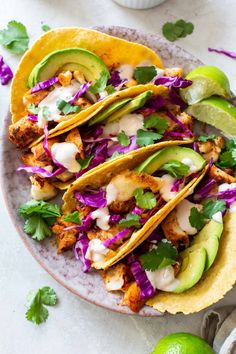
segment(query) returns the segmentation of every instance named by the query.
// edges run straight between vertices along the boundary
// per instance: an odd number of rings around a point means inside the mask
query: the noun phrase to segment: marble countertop
[[[0,203],[1,247],[0,252],[0,353],[9,354],[50,354],[54,353],[61,354],[95,354],[99,353],[108,354],[147,354],[151,352],[157,340],[164,335],[171,332],[186,331],[199,334],[200,326],[203,312],[187,316],[180,315],[155,318],[141,318],[137,316],[126,316],[108,311],[94,306],[81,300],[66,290],[47,274],[31,256],[19,238],[11,222],[1,196]],[[131,10],[123,8],[109,0],[1,0],[0,23],[0,28],[6,27],[7,22],[14,19],[22,22],[26,25],[32,42],[42,33],[40,24],[45,23],[52,27],[67,26],[75,26],[88,27],[99,25],[117,25],[131,27],[150,32],[161,34],[161,26],[167,21],[183,18],[194,23],[195,29],[192,35],[184,39],[179,40],[178,44],[198,57],[207,64],[216,65],[223,69],[230,78],[232,89],[236,93],[236,62],[228,57],[207,52],[207,47],[223,47],[230,50],[235,50],[236,18],[235,19],[236,4],[235,0],[168,0],[158,7],[148,10]],[[55,289],[60,300],[56,307],[49,308],[50,315],[48,321],[39,327],[25,320],[25,308],[26,298],[29,291],[47,285]],[[0,87],[0,111],[2,120],[7,111],[9,87]],[[1,53],[14,70],[20,59],[1,49]],[[216,306],[234,303],[236,289],[234,289],[220,302]]]

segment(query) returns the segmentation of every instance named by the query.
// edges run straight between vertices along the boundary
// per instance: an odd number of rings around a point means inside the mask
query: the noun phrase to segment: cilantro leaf
[[[28,234],[32,236],[32,238],[38,241],[40,241],[44,240],[47,236],[51,236],[53,234],[52,233],[46,222],[44,220],[40,215],[31,215],[33,216],[29,216],[24,225],[24,231]]]
[[[144,192],[142,188],[137,188],[134,192],[133,194],[136,200],[137,205],[142,208],[145,209],[151,209],[155,207],[157,203],[155,196],[152,192]]]
[[[26,28],[22,23],[15,21],[10,21],[9,23],[8,21],[7,29],[0,30],[0,44],[7,48],[10,51],[15,54],[21,54],[25,52],[28,49],[29,39]]]
[[[116,91],[113,85],[109,84],[111,85],[106,86],[105,90],[108,94],[109,95],[115,92],[116,92]]]
[[[145,84],[151,81],[157,74],[157,72],[155,66],[139,66],[141,67],[136,67],[134,71],[134,77],[138,84]]]
[[[230,168],[236,166],[236,148],[232,149],[233,150],[223,152],[220,156],[219,162],[216,164],[220,167],[223,168]]]
[[[64,101],[66,100],[58,100],[57,103],[57,108],[65,115],[67,115],[71,113],[77,113],[81,111],[81,109],[80,107],[75,105],[76,106],[69,104],[71,103]]]
[[[47,309],[43,304],[51,306],[56,304],[57,302],[57,296],[55,292],[52,288],[48,287],[44,287],[40,289],[38,289],[38,290],[31,299],[29,306],[26,313],[26,319],[34,323],[39,325],[47,320],[49,314]]]
[[[179,179],[180,178],[187,175],[189,171],[189,166],[177,160],[170,160],[160,167],[160,169],[168,172],[171,176]]]
[[[35,214],[39,214],[44,218],[58,217],[61,216],[60,209],[58,205],[43,201],[30,200],[24,204],[23,203],[19,209],[19,213],[23,216],[30,216],[35,213]]]
[[[155,128],[159,134],[163,134],[166,130],[168,126],[168,124],[167,120],[160,117],[156,114],[155,113],[150,115],[144,120],[144,127],[148,129],[149,128]]]
[[[51,30],[51,27],[49,25],[45,24],[44,23],[41,27],[41,29],[45,32],[46,32]]]
[[[107,82],[109,78],[109,74],[106,70],[102,71],[100,76],[98,80],[91,86],[90,85],[89,91],[94,94],[96,94],[104,91],[105,89],[106,91],[107,83]]]
[[[181,19],[181,20],[176,21],[175,23],[169,22],[165,23],[162,28],[162,30],[163,36],[167,39],[172,42],[180,38],[183,38],[192,33],[194,29],[194,25],[190,22],[186,22],[186,21]]]
[[[41,108],[37,107],[32,103],[30,103],[27,109],[31,114],[38,114],[40,109]]]
[[[121,145],[126,147],[126,146],[130,145],[130,138],[126,135],[127,134],[123,131],[119,133],[118,136],[118,141]]]
[[[203,202],[203,213],[206,218],[211,219],[212,217],[215,213],[224,211],[226,207],[226,202],[223,200],[218,200],[208,199]]]
[[[121,219],[119,223],[119,227],[120,226],[123,228],[134,226],[134,227],[139,228],[141,227],[140,220],[140,216],[135,214],[131,214],[129,213],[125,219]]]
[[[108,160],[111,160],[122,155],[124,155],[124,153],[120,153],[117,151],[116,150]]]
[[[176,248],[169,242],[162,241],[158,243],[157,247],[152,249],[151,251],[144,254],[140,256],[141,261],[144,269],[150,271],[155,271],[156,269],[160,269],[173,264],[175,263],[177,258],[177,253],[178,255]]]
[[[83,169],[84,169],[88,167],[91,161],[94,157],[94,155],[89,155],[87,156],[83,159],[79,158],[81,159],[77,159],[77,161],[80,165],[82,170]]]
[[[193,207],[190,212],[189,221],[192,227],[196,228],[197,230],[201,230],[205,224],[205,218],[203,214],[195,207]]]
[[[216,136],[215,134],[210,134],[212,135],[200,135],[197,139],[197,141],[203,142],[207,142],[209,140],[213,140],[217,137]]]
[[[154,141],[159,140],[162,138],[162,135],[151,131],[147,131],[140,129],[137,132],[136,140],[136,144],[141,147],[146,146],[147,146],[154,143]]]
[[[68,214],[64,217],[64,221],[72,222],[80,225],[81,223],[80,216],[79,218],[79,213],[78,211],[74,211],[73,213]]]
[[[236,148],[236,141],[235,141],[231,139],[227,139],[225,142],[225,147],[226,151],[229,151],[235,148]]]

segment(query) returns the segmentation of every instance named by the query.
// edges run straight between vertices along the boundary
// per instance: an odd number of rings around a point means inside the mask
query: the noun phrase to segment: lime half
[[[186,77],[186,79],[193,81],[192,85],[185,89],[181,89],[181,97],[190,105],[198,102],[213,95],[223,96],[227,98],[231,97],[230,88],[230,84],[228,79],[226,75],[219,68],[212,66],[201,66],[191,71]]]
[[[208,343],[199,337],[188,333],[181,332],[179,333],[174,333],[162,338],[157,344],[152,354],[213,354],[215,353]]]
[[[189,114],[193,116],[198,120],[209,124],[219,129],[225,133],[231,136],[236,136],[236,107],[223,98],[221,97],[213,96],[193,105],[188,107],[186,111]]]

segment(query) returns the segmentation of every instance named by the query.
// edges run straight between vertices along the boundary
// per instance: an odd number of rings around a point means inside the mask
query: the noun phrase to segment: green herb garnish
[[[194,25],[190,22],[186,22],[186,21],[181,19],[181,20],[176,21],[175,23],[169,22],[165,23],[162,28],[162,32],[164,37],[168,40],[172,42],[173,42],[180,38],[183,38],[192,33],[194,29]]]
[[[155,128],[155,129],[159,134],[163,134],[166,130],[168,126],[168,124],[167,120],[160,117],[156,114],[154,114],[156,113],[152,114],[146,118],[145,117],[144,123],[144,127],[147,128]]]
[[[197,141],[204,142],[206,142],[210,140],[214,140],[216,137],[216,135],[214,134],[210,134],[212,135],[200,135],[197,139]]]
[[[155,66],[139,66],[141,67],[136,67],[134,71],[134,77],[138,84],[145,84],[151,81],[157,74],[157,72]]]
[[[78,160],[77,158],[77,162],[80,164],[81,168],[82,169],[83,169],[87,168],[94,157],[94,155],[89,155],[87,156],[83,159],[79,158]]]
[[[81,111],[81,109],[80,107],[75,105],[71,105],[70,103],[65,101],[66,100],[58,100],[57,103],[57,108],[65,115],[67,115],[71,113],[77,113]]]
[[[118,136],[118,141],[122,146],[126,146],[125,147],[130,145],[130,138],[126,135],[127,134],[123,131],[119,133]]]
[[[170,160],[160,167],[160,170],[163,170],[168,172],[171,176],[179,179],[180,178],[187,175],[189,172],[189,166],[177,160]]]
[[[68,214],[64,217],[64,221],[71,222],[75,223],[80,225],[81,223],[80,216],[79,218],[79,213],[78,211],[74,211],[73,213]]]
[[[144,254],[140,256],[143,268],[148,271],[154,271],[158,269],[161,269],[165,267],[173,264],[176,263],[177,255],[178,254],[176,248],[169,242],[162,241],[158,243],[157,247],[152,249],[151,251]]]
[[[146,209],[151,209],[155,207],[157,203],[155,196],[152,192],[143,192],[145,191],[141,188],[137,188],[134,192],[133,194],[136,200],[136,204],[141,208]]]
[[[51,30],[51,27],[49,25],[45,24],[44,23],[41,27],[41,29],[45,32],[47,32]]]
[[[10,51],[15,54],[21,54],[25,52],[28,48],[29,41],[29,37],[26,28],[22,23],[15,21],[10,21],[9,23],[8,21],[7,29],[0,30],[0,44],[2,45]]]
[[[141,147],[151,145],[149,144],[153,144],[156,140],[160,140],[162,137],[162,135],[151,131],[144,131],[146,130],[139,129],[137,132],[136,140],[136,144]]]
[[[121,219],[119,223],[119,226],[123,228],[134,226],[135,228],[139,228],[141,227],[140,220],[140,216],[135,214],[131,214],[129,213],[125,219]]]
[[[89,91],[94,94],[97,94],[106,90],[107,84],[107,82],[109,78],[109,73],[106,71],[102,71],[100,76],[98,80],[91,86],[90,85]]]

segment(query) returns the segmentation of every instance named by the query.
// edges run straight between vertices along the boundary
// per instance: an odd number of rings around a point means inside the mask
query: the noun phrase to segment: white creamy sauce
[[[171,265],[168,266],[161,269],[158,269],[154,271],[146,271],[147,276],[152,285],[155,289],[158,289],[164,291],[172,291],[177,288],[179,284],[179,280],[175,278],[174,269]]]
[[[38,118],[38,124],[41,128],[44,126],[45,120],[54,121],[60,118],[61,118],[60,111],[57,107],[57,102],[60,100],[64,100],[68,102],[76,93],[79,89],[81,85],[81,84],[76,81],[77,80],[72,80],[70,85],[66,86],[57,87],[52,91],[40,102],[38,106],[39,108],[46,107],[47,107],[49,111],[48,118],[46,119],[43,117],[42,110],[39,111]]]
[[[77,147],[74,143],[64,142],[60,143],[57,143],[53,144],[51,148],[51,152],[54,158],[61,164],[66,168],[67,168],[69,172],[75,173],[80,171],[81,167],[79,163],[76,160],[76,155],[79,151]]]
[[[163,199],[167,202],[171,200],[177,196],[178,192],[171,192],[171,188],[172,188],[174,183],[176,179],[171,176],[167,174],[166,174],[162,176],[160,180],[161,182],[160,193]]]
[[[195,207],[200,211],[202,208],[203,207],[199,204],[195,204],[190,202],[186,199],[185,199],[179,203],[176,208],[176,212],[177,220],[181,229],[187,233],[189,235],[193,235],[197,233],[197,229],[191,226],[190,221],[189,223],[189,218],[191,211],[192,208]]]
[[[106,137],[112,135],[117,135],[121,132],[124,131],[126,135],[130,136],[137,135],[137,131],[140,129],[143,129],[144,119],[143,115],[134,113],[132,114],[127,114],[118,120],[115,121],[107,124],[103,127],[103,136]]]
[[[221,224],[223,223],[222,212],[218,211],[220,212],[215,213],[212,217],[213,220]]]
[[[105,208],[100,208],[96,210],[91,213],[91,216],[93,220],[96,220],[96,224],[99,228],[103,230],[107,230],[110,228],[109,224],[110,214],[109,216],[109,211],[107,207],[103,207]]]
[[[189,172],[194,172],[198,169],[197,168],[194,164],[192,160],[189,158],[184,158],[182,161],[182,163],[188,166],[189,166]]]
[[[105,259],[105,255],[109,252],[109,249],[104,246],[101,240],[97,239],[91,239],[93,240],[89,241],[89,245],[85,255],[85,258],[90,260],[93,262],[99,262],[104,260]]]
[[[123,175],[117,175],[117,176],[113,178],[107,186],[106,189],[106,193],[107,205],[109,205],[114,201],[126,201],[133,197],[134,190],[140,187],[140,184],[127,177]]]
[[[232,184],[226,183],[222,183],[224,184],[219,185],[218,190],[219,192],[223,192],[229,190],[235,189],[236,187],[236,183],[230,183]]]
[[[132,65],[128,64],[124,64],[117,68],[117,69],[119,72],[120,77],[123,81],[123,79],[128,79],[129,82],[133,77],[134,73],[134,67]]]

